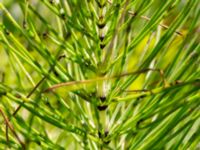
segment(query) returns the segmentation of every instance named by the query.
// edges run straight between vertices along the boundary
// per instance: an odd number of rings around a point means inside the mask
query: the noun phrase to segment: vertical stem
[[[106,4],[105,0],[101,0],[100,3],[98,0],[97,3],[99,7],[99,20],[98,24],[99,34],[99,42],[100,40],[99,45],[100,50],[99,52],[101,59],[102,62],[103,60],[102,51],[103,51],[106,45],[105,46],[104,40],[105,34],[105,30],[106,24],[104,19],[105,17],[106,10],[105,6],[106,8]]]
[[[107,121],[106,123],[107,117],[106,112],[107,106],[103,105],[104,101],[106,101],[106,97],[107,93],[106,94],[107,87],[106,89],[107,84],[106,81],[102,81],[97,84],[97,94],[100,106],[98,107],[99,115],[99,119],[100,124],[99,131],[99,137],[103,142],[103,140],[105,136],[107,125]],[[99,20],[98,24],[99,34],[99,44],[100,52],[99,50],[100,58],[101,62],[100,63],[99,74],[100,76],[105,75],[105,70],[106,70],[103,65],[102,67],[103,57],[103,51],[106,45],[105,46],[104,40],[106,27],[106,23],[104,19],[105,19],[106,7],[106,0],[97,0],[97,3],[99,7]],[[104,146],[100,145],[100,148],[103,149],[103,147]]]

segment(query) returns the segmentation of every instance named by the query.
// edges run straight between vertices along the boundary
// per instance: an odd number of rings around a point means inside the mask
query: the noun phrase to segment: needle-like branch
[[[151,18],[150,18],[146,16],[143,15],[139,17],[145,20],[150,21]],[[159,23],[161,24],[158,25],[164,28],[164,29],[168,29],[170,27],[164,24]],[[128,14],[132,15],[134,17],[138,14],[132,11],[128,11]],[[179,31],[175,31],[175,33],[181,36],[183,36],[183,34]],[[112,4],[112,1],[108,0],[106,1],[110,4]]]
[[[8,128],[9,128],[17,140],[21,145],[23,149],[25,149],[25,145],[24,144],[19,137],[15,131],[13,126],[10,124],[9,120],[6,116],[1,108],[0,107],[0,112],[3,117],[4,120],[6,125],[6,136],[7,140],[8,140],[8,131],[7,133]],[[8,142],[10,141],[8,141],[6,141]]]
[[[198,79],[196,80],[194,80],[186,82],[178,82],[174,81],[176,82],[170,84],[166,87],[160,87],[150,90],[142,90],[141,89],[142,93],[135,94],[126,96],[127,97],[117,97],[113,98],[111,102],[119,102],[128,101],[139,98],[142,98],[156,94],[158,94],[166,90],[173,89],[181,87],[188,85],[194,84],[192,85],[197,86],[199,86],[200,84],[200,80]],[[141,90],[136,90],[139,91]],[[137,91],[132,91],[135,92]]]
[[[72,81],[56,84],[51,87],[47,88],[49,89],[44,90],[44,92],[52,91],[53,90],[61,87],[68,86],[76,85],[87,84],[96,82],[106,80],[118,78],[124,77],[132,75],[141,74],[146,72],[153,71],[159,72],[160,76],[161,76],[165,86],[166,84],[166,82],[164,78],[164,74],[162,70],[161,69],[147,68],[145,69],[144,69],[132,72],[125,73],[119,74],[121,75],[116,75],[109,77],[100,77],[93,79],[78,81]]]
[[[141,18],[146,20],[149,21],[150,21],[151,18],[150,18],[146,16],[143,15],[139,17],[141,17]],[[164,24],[159,23],[161,24],[158,25],[164,28],[164,29],[168,29],[170,27]],[[128,13],[134,17],[135,15],[136,17],[136,13],[131,11],[128,11]],[[181,36],[183,36],[183,34],[179,31],[175,31],[175,33]]]

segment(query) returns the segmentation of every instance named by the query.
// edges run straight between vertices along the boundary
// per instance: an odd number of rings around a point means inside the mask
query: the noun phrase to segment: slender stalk
[[[10,124],[9,120],[6,116],[1,108],[0,107],[0,112],[6,124],[6,131],[8,126],[8,128],[9,128],[19,143],[21,144],[23,150],[24,148],[25,150],[25,145],[24,144],[19,137],[15,131],[14,127]],[[8,130],[6,133],[7,140],[10,140],[8,138]],[[6,141],[8,142],[10,141]]]

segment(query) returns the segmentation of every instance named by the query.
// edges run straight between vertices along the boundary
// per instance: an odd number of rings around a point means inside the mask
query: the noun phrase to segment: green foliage
[[[200,41],[199,37],[200,25],[200,4],[198,0],[169,0],[165,1],[153,0],[148,1],[134,0],[36,0],[3,0],[0,4],[0,120],[0,149],[127,149],[139,150],[160,149],[200,149],[200,97],[199,89],[200,85]]]

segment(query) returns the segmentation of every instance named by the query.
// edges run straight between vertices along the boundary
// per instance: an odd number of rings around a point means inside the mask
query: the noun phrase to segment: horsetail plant
[[[189,149],[194,150],[200,148],[200,68],[200,41],[199,37],[200,25],[200,4],[198,0],[169,0],[165,1],[153,0],[63,0],[0,0],[0,7],[0,131],[0,149],[87,149],[123,149],[139,150],[160,149]]]

